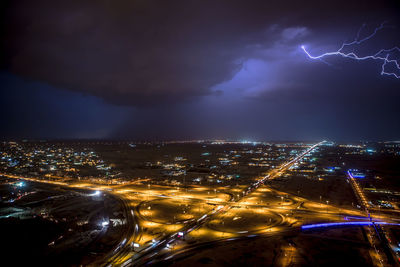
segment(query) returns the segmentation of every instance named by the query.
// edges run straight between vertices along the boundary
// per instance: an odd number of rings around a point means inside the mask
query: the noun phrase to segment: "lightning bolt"
[[[329,64],[322,59],[329,56],[339,56],[352,59],[361,61],[366,60],[373,60],[381,62],[381,75],[393,76],[396,78],[400,79],[400,59],[394,59],[390,56],[395,52],[400,52],[400,48],[396,46],[389,49],[382,49],[375,53],[375,54],[363,56],[358,55],[356,52],[344,52],[343,50],[347,47],[355,45],[359,45],[369,40],[375,36],[379,31],[386,27],[387,27],[386,22],[383,22],[380,26],[376,28],[373,32],[364,38],[360,39],[360,35],[361,31],[365,26],[365,24],[360,28],[355,39],[351,42],[343,43],[337,51],[327,52],[317,56],[314,56],[309,53],[304,45],[301,46],[301,48],[310,59],[323,61],[325,63]],[[398,73],[390,71],[387,71],[387,64],[391,64]]]

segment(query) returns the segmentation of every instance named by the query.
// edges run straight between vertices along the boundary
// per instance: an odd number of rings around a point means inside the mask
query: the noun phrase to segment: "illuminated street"
[[[99,182],[94,183],[89,180],[82,180],[75,182],[69,178],[58,178],[50,180],[1,173],[4,177],[65,187],[71,190],[84,190],[95,193],[91,195],[110,194],[120,199],[123,209],[123,220],[105,221],[104,228],[111,223],[124,225],[124,233],[115,247],[101,258],[96,260],[95,265],[121,265],[157,263],[161,260],[171,260],[212,242],[226,241],[231,242],[245,238],[253,238],[265,236],[278,236],[284,233],[296,232],[327,227],[338,227],[360,225],[370,230],[373,226],[398,225],[398,221],[395,217],[382,214],[370,215],[367,209],[370,205],[354,177],[348,172],[350,183],[364,210],[332,205],[327,201],[313,201],[298,195],[274,189],[273,181],[300,164],[304,157],[312,158],[320,146],[324,146],[324,141],[311,146],[287,161],[272,169],[248,186],[208,186],[192,185],[184,187],[159,185],[144,182],[109,185]],[[290,265],[295,259],[295,248],[289,244],[283,251],[282,265]],[[387,260],[376,248],[376,235],[373,230],[368,236],[380,264]],[[324,224],[315,224],[315,222],[327,222]]]

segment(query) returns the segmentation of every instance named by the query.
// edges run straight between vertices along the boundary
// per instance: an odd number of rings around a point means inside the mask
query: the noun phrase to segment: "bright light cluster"
[[[397,46],[387,49],[382,49],[375,53],[375,54],[363,56],[358,55],[356,52],[344,52],[343,50],[347,47],[355,45],[359,45],[369,40],[374,37],[377,33],[379,31],[386,27],[386,22],[383,22],[380,26],[376,28],[372,33],[364,38],[360,39],[360,34],[361,30],[365,27],[365,24],[361,27],[354,41],[342,44],[340,48],[336,51],[331,52],[327,52],[317,56],[314,56],[309,53],[304,45],[301,46],[301,48],[306,54],[310,59],[323,60],[324,57],[331,56],[339,56],[352,59],[361,61],[364,60],[374,60],[382,62],[381,69],[381,75],[393,76],[396,78],[400,79],[400,59],[394,58],[394,52],[400,52],[400,48]],[[390,64],[394,68],[396,72],[391,71],[387,71],[387,65]]]

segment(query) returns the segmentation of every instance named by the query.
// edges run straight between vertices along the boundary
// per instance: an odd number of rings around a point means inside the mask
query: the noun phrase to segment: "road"
[[[373,227],[369,227],[369,237],[371,245],[374,249],[378,260],[380,265],[383,266],[386,264],[400,266],[400,260],[398,256],[391,248],[391,244],[389,242],[390,238],[389,238],[381,225],[374,222],[372,210],[368,200],[362,189],[357,181],[353,176],[350,171],[347,171],[347,176],[349,180],[353,190],[361,206],[364,210],[366,214],[373,226],[374,231],[370,229]],[[378,248],[379,244],[383,249],[383,254]]]
[[[225,205],[221,205],[215,208],[209,213],[205,214],[198,219],[187,224],[178,232],[168,235],[161,239],[156,241],[150,246],[146,248],[134,255],[133,260],[129,259],[127,264],[139,265],[137,266],[144,265],[152,260],[152,257],[156,256],[161,250],[180,239],[185,235],[198,228],[209,221],[215,216],[220,215],[228,211],[234,204],[238,202],[244,197],[255,191],[267,181],[280,176],[288,169],[316,148],[326,142],[322,141],[314,145],[287,162],[272,170],[260,180],[259,180],[251,185],[237,198],[233,199]]]
[[[385,215],[371,217],[369,212],[374,212],[357,181],[349,174],[349,181],[366,215],[362,218],[362,213],[357,210],[350,210],[339,207],[313,202],[295,195],[288,194],[263,185],[267,182],[280,176],[310,153],[325,142],[321,142],[314,145],[270,171],[248,187],[239,186],[232,189],[219,191],[197,186],[191,190],[175,187],[161,186],[146,184],[131,184],[119,185],[97,184],[86,181],[77,181],[67,178],[54,180],[25,177],[9,174],[0,174],[6,177],[50,184],[71,189],[102,190],[118,199],[122,208],[125,222],[122,226],[123,236],[111,251],[92,263],[97,266],[115,266],[144,265],[180,255],[186,255],[194,252],[199,249],[217,244],[247,237],[254,237],[261,234],[265,235],[292,230],[299,231],[301,224],[313,222],[365,220],[376,227],[366,227],[369,232],[368,237],[378,256],[378,262],[383,262],[382,257],[377,248],[380,239],[387,243],[389,239],[378,222],[396,222],[396,220]],[[184,244],[180,241],[187,236],[194,237],[200,242],[196,246],[186,245],[181,248],[175,244]],[[293,248],[289,246],[285,252],[288,257],[282,264],[291,264],[291,259],[294,255]],[[178,207],[185,206],[183,210],[189,212],[188,205],[198,211],[182,215],[182,210]],[[158,233],[150,233],[149,224],[154,224],[151,229],[158,229]],[[293,220],[296,213],[301,214],[302,220]],[[167,215],[156,217],[162,211],[166,211]],[[179,214],[183,216],[176,221],[175,216]],[[386,247],[386,254],[394,253]],[[240,218],[246,218],[248,223],[243,223]],[[209,241],[222,236],[222,240]],[[153,210],[153,206],[159,206],[158,210]],[[165,249],[174,246],[173,250]],[[265,223],[266,219],[271,219]]]
[[[225,213],[245,197],[252,193],[263,185],[267,181],[280,176],[294,164],[298,162],[305,156],[319,146],[325,142],[321,142],[310,147],[300,154],[270,171],[262,178],[243,190],[237,198],[231,195],[230,200],[221,202],[219,205],[217,200],[213,209],[194,219],[185,221],[179,231],[166,234],[157,240],[154,240],[152,244],[147,246],[143,246],[139,249],[134,249],[133,245],[141,236],[142,232],[140,227],[141,223],[140,215],[137,204],[133,205],[128,198],[130,197],[129,193],[124,193],[123,186],[104,185],[94,184],[87,181],[75,182],[68,178],[53,180],[48,179],[46,180],[36,178],[26,177],[8,174],[0,174],[10,178],[21,179],[67,187],[71,189],[101,190],[106,191],[116,197],[120,201],[126,221],[123,228],[124,236],[112,250],[102,258],[93,264],[101,266],[120,265],[139,265],[147,263],[160,251],[169,245],[179,240],[185,235],[198,228],[217,216]],[[142,189],[142,193],[147,196],[160,197],[166,197],[157,193],[165,189],[155,190],[151,190],[147,187]],[[175,194],[171,194],[170,199],[180,199]],[[130,192],[137,189],[124,190]]]

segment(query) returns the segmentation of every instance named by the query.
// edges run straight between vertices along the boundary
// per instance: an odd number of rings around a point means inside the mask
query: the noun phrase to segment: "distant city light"
[[[19,182],[14,184],[17,185],[15,186],[21,187],[25,186],[25,183],[23,182]]]
[[[100,196],[101,195],[101,191],[97,190],[95,192],[90,195],[93,196]]]

